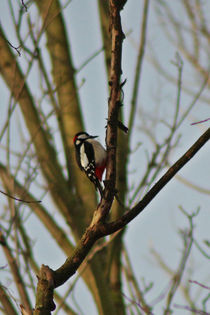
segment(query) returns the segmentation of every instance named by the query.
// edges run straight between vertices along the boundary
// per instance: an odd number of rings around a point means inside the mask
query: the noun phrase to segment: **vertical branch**
[[[141,38],[139,46],[138,56],[137,59],[134,83],[132,95],[131,104],[131,108],[129,120],[128,124],[129,132],[128,139],[130,139],[131,133],[131,131],[134,125],[134,120],[136,112],[137,106],[137,102],[139,86],[142,71],[142,67],[143,63],[145,49],[146,37],[147,26],[148,20],[148,16],[149,0],[144,0],[144,4],[142,21],[141,30]]]
[[[122,42],[124,38],[124,35],[122,30],[120,12],[118,5],[116,5],[115,1],[110,1],[110,20],[111,38],[112,44],[111,51],[112,53],[111,58],[110,79],[109,83],[111,88],[109,102],[108,117],[107,136],[106,141],[108,153],[108,164],[107,175],[106,179],[112,181],[112,188],[116,187],[115,186],[116,174],[116,156],[117,134],[117,126],[118,114],[120,102],[120,81],[122,72],[121,68],[122,48]]]
[[[100,16],[101,30],[103,43],[105,59],[105,63],[107,74],[108,75],[109,75],[111,60],[111,43],[109,33],[109,5],[108,1],[104,1],[98,0],[98,4]]]
[[[108,162],[106,176],[106,182],[105,197],[101,205],[100,215],[101,219],[105,218],[108,213],[112,203],[114,196],[115,192],[116,174],[116,158],[117,136],[117,130],[119,107],[121,104],[120,100],[121,94],[121,83],[120,83],[122,71],[121,67],[122,53],[122,43],[125,36],[122,30],[120,12],[123,8],[126,1],[119,1],[109,0],[110,16],[111,45],[111,58],[110,77],[109,84],[111,89],[110,94],[108,105],[108,121],[106,137],[107,152],[108,158],[107,156]]]

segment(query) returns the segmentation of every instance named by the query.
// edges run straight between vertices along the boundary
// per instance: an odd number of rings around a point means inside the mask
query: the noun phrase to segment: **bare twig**
[[[203,250],[199,244],[198,244],[197,240],[194,239],[194,243],[196,247],[205,258],[210,259],[210,255],[206,253],[204,249]]]
[[[138,302],[130,298],[126,295],[123,293],[121,294],[131,303],[137,305],[135,306],[139,306],[137,307],[143,311],[145,311],[141,304]],[[154,315],[155,314],[150,311],[147,311],[146,314],[150,315]]]
[[[127,251],[124,246],[123,253],[125,258],[126,266],[125,272],[128,280],[126,281],[130,283],[132,283],[131,284],[135,291],[136,297],[136,298],[139,302],[141,306],[141,309],[147,314],[152,314],[152,308],[146,301],[144,296],[144,292],[141,290],[140,289],[135,276]]]
[[[190,308],[192,307],[180,305],[176,304],[174,304],[174,307],[178,309],[188,310],[190,312],[195,314],[204,315],[210,315],[210,313],[208,312],[206,312],[201,310],[195,309]]]
[[[21,46],[18,46],[16,47],[13,45],[12,44],[8,39],[7,42],[11,48],[12,48],[17,52],[20,57],[21,55],[20,50]]]
[[[203,123],[210,120],[210,118],[203,120],[197,122],[191,123],[191,125],[195,125],[198,124]]]
[[[178,72],[177,85],[177,92],[175,110],[174,114],[173,121],[169,127],[170,131],[167,137],[161,145],[157,145],[157,141],[155,140],[156,147],[151,159],[148,163],[147,168],[143,177],[141,181],[135,190],[131,199],[131,202],[133,202],[139,194],[146,183],[148,191],[150,187],[153,182],[154,182],[161,170],[166,166],[167,162],[168,156],[172,149],[173,148],[172,143],[175,133],[178,127],[178,118],[180,107],[182,87],[182,81],[183,63],[180,55],[176,52],[176,57],[173,63],[177,68]],[[162,155],[161,152],[162,148],[163,150]],[[149,176],[151,177],[149,180]],[[159,158],[159,162],[158,159]]]
[[[210,290],[210,287],[203,284],[197,281],[193,280],[189,280],[190,283],[196,284],[201,287],[205,289]]]
[[[139,85],[142,71],[142,67],[144,58],[145,47],[146,43],[146,35],[148,19],[149,0],[144,0],[144,4],[142,21],[141,30],[141,36],[138,53],[135,75],[133,90],[132,94],[131,107],[129,120],[128,124],[128,128],[130,131],[128,136],[129,138],[131,137],[131,133],[134,125],[134,120],[136,112],[138,95],[139,93]]]
[[[27,13],[27,7],[25,3],[24,4],[24,0],[21,0],[22,5],[24,8]]]
[[[193,223],[193,219],[198,213],[198,211],[190,215],[181,207],[180,206],[181,211],[186,215],[189,221],[189,226],[190,224],[189,230],[183,235],[184,243],[184,248],[181,260],[178,268],[176,273],[173,277],[171,287],[168,294],[165,311],[164,310],[164,315],[168,315],[171,314],[171,304],[177,290],[179,286],[184,273],[186,264],[188,260],[191,250],[193,242],[193,227],[194,229]]]
[[[203,187],[199,186],[194,183],[193,183],[190,181],[189,181],[185,178],[184,177],[177,174],[176,177],[176,179],[185,185],[203,194],[205,194],[210,195],[210,189],[207,189]]]
[[[28,203],[40,203],[43,201],[39,200],[33,200],[29,201],[31,200],[26,200],[19,198],[13,196],[9,194],[4,192],[5,191],[0,190],[0,194],[1,193],[8,197],[12,199],[20,202],[26,203],[30,204]]]

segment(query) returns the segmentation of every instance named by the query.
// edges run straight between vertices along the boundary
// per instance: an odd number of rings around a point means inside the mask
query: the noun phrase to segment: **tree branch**
[[[0,300],[4,310],[5,310],[6,314],[14,315],[18,315],[18,314],[15,309],[12,302],[11,297],[7,294],[6,289],[6,288],[1,285],[0,286]]]
[[[11,272],[17,287],[21,301],[24,306],[28,312],[29,315],[32,315],[32,309],[30,300],[29,295],[25,286],[22,275],[21,274],[15,258],[14,257],[11,250],[8,245],[4,236],[2,232],[0,230],[0,244],[2,247],[5,255],[9,264]]]
[[[121,229],[132,220],[140,213],[141,213],[150,202],[161,190],[174,176],[201,148],[210,138],[210,127],[192,146],[161,178],[145,196],[135,207],[128,211],[119,219],[113,222],[109,223],[105,223],[97,222],[97,224],[91,224],[87,229],[73,253],[71,257],[67,258],[66,262],[59,268],[54,272],[55,288],[61,285],[71,277],[76,271],[96,241],[103,236],[111,234]]]
[[[173,166],[169,169],[151,189],[135,207],[125,213],[122,217],[117,220],[110,223],[106,224],[104,231],[104,235],[109,235],[124,227],[145,209],[145,208],[154,198],[162,189],[174,176],[183,166],[189,162],[189,161],[202,147],[210,138],[210,127],[190,148]]]
[[[106,136],[107,156],[107,164],[106,177],[104,197],[97,211],[97,216],[94,217],[94,221],[92,223],[94,224],[99,221],[104,221],[110,210],[114,197],[115,193],[116,175],[116,159],[117,137],[118,115],[121,104],[121,77],[122,71],[121,67],[122,53],[122,44],[125,37],[122,30],[120,13],[126,1],[119,1],[109,0],[110,14],[110,25],[112,46],[111,51],[111,60],[110,77],[109,84],[111,88],[109,100],[108,105],[108,120]]]

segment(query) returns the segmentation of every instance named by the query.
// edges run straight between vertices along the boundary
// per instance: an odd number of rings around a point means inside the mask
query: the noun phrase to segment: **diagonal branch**
[[[18,315],[18,314],[15,309],[13,304],[11,298],[7,292],[5,287],[3,287],[0,283],[0,301],[6,314],[14,315]]]
[[[21,275],[19,268],[16,261],[14,257],[11,249],[7,243],[7,242],[2,232],[0,230],[0,244],[2,247],[5,255],[9,264],[12,275],[16,284],[17,289],[19,293],[20,298],[22,303],[27,310],[29,315],[32,315],[32,309],[29,296],[23,280],[23,275]]]
[[[72,256],[67,259],[63,266],[62,266],[57,270],[55,272],[55,286],[59,286],[64,283],[67,279],[73,275],[84,259],[89,251],[97,240],[98,239],[103,236],[111,234],[123,228],[127,224],[135,218],[138,214],[142,212],[145,208],[154,198],[161,190],[175,175],[202,147],[210,138],[210,127],[191,147],[161,178],[145,196],[135,207],[128,211],[119,219],[113,222],[107,224],[98,222],[96,225],[91,224],[87,229],[79,243]]]
[[[124,227],[145,209],[145,208],[154,198],[162,189],[175,175],[184,165],[188,163],[190,159],[192,159],[195,154],[201,149],[210,138],[210,127],[190,148],[173,166],[169,169],[151,189],[137,205],[130,210],[125,213],[122,217],[117,220],[107,224],[104,231],[104,235],[109,235]]]

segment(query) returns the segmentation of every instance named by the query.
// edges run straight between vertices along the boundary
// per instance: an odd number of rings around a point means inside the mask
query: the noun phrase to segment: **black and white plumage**
[[[102,145],[98,141],[94,140],[98,136],[92,136],[85,132],[80,132],[75,135],[73,141],[75,146],[76,158],[78,165],[81,170],[85,172],[90,181],[94,183],[96,189],[98,189],[102,197],[103,194],[103,189],[100,182],[102,178],[103,173],[106,167],[107,155],[106,151]]]

